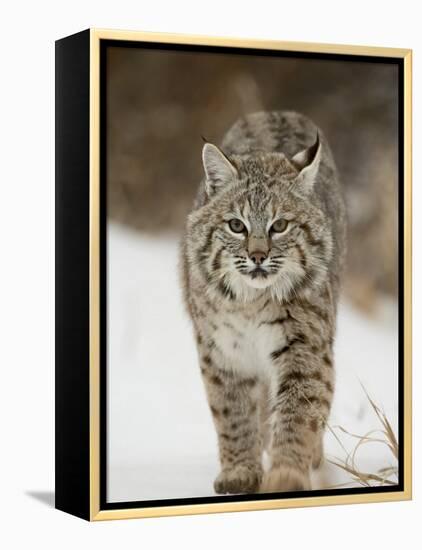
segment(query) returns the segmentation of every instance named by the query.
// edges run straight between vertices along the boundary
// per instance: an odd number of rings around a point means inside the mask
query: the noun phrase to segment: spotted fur
[[[322,132],[307,117],[291,112],[260,112],[241,119],[226,134],[220,149],[210,144],[204,146],[203,157],[205,173],[194,208],[188,217],[182,251],[185,301],[194,326],[202,375],[218,436],[221,471],[214,484],[217,493],[297,491],[310,488],[310,469],[320,464],[323,454],[322,439],[334,392],[334,368],[333,351],[338,295],[345,254],[345,214],[342,196],[332,155]],[[262,457],[264,448],[268,453],[271,465],[268,471],[263,472]],[[245,227],[242,233],[234,233],[230,224],[233,219],[242,221],[234,227]],[[287,230],[278,233],[272,228],[285,226]]]

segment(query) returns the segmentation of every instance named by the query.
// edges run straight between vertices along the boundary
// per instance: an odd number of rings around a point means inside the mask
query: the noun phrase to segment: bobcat
[[[237,121],[225,136],[221,148],[205,142],[202,155],[205,174],[192,211],[188,217],[182,247],[182,263],[185,301],[194,326],[201,370],[218,437],[221,471],[213,484],[217,494],[311,490],[310,469],[318,466],[323,457],[323,436],[334,390],[333,346],[339,290],[345,255],[346,226],[344,204],[335,166],[328,144],[321,131],[306,117],[297,113],[280,111],[251,114]],[[268,452],[270,467],[263,471],[263,450]]]

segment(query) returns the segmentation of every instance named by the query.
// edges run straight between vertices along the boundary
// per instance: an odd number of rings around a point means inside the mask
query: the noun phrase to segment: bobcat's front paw
[[[262,478],[262,468],[257,465],[239,465],[232,469],[225,469],[219,474],[214,483],[215,492],[219,494],[234,493],[252,493],[258,491]]]
[[[311,488],[311,484],[309,475],[307,475],[291,467],[285,466],[278,466],[280,467],[273,468],[268,472],[265,473],[260,489],[260,492],[284,492],[310,490]]]

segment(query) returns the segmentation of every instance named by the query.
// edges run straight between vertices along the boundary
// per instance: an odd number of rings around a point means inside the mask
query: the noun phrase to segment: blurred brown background
[[[137,230],[155,234],[180,232],[203,174],[201,162],[202,135],[218,144],[229,127],[243,114],[261,110],[296,110],[305,114],[321,127],[331,144],[345,191],[349,220],[349,245],[346,290],[355,303],[370,311],[381,294],[395,295],[397,282],[398,90],[398,68],[390,64],[280,58],[204,53],[176,52],[114,47],[107,52],[108,188],[109,217]]]

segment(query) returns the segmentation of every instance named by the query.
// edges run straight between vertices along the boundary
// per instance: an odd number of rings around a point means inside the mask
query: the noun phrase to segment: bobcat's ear
[[[299,172],[299,173],[295,181],[295,187],[300,191],[306,194],[311,192],[319,170],[322,152],[322,145],[318,134],[317,132],[316,140],[314,144],[306,149],[302,150],[292,157],[291,162]]]
[[[211,196],[216,191],[223,186],[233,182],[236,178],[238,174],[236,169],[223,152],[216,146],[210,143],[207,143],[203,146],[202,155],[203,164],[206,178],[205,182],[207,194]]]

